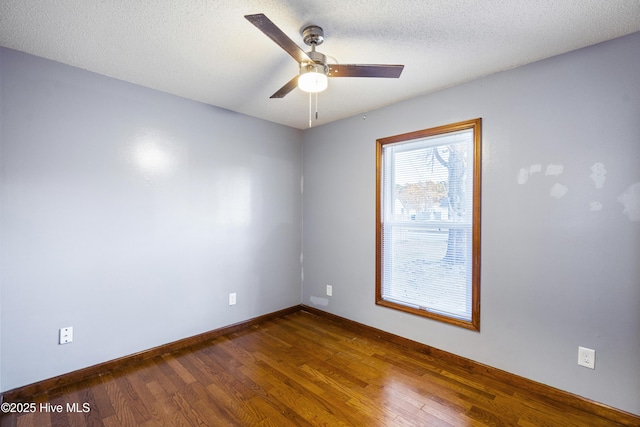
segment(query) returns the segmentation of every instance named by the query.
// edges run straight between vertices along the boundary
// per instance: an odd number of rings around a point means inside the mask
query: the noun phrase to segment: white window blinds
[[[470,321],[472,316],[472,262],[474,134],[473,128],[447,133],[419,139],[389,144],[382,146],[381,207],[381,298],[386,301],[459,319]]]

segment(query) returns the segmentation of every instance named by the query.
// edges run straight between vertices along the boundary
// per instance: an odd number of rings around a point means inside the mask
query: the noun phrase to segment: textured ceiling
[[[306,50],[299,31],[308,24],[317,24],[325,29],[325,43],[318,49],[329,57],[329,62],[405,64],[401,79],[336,78],[330,80],[328,89],[318,96],[319,117],[314,126],[357,114],[513,67],[635,32],[640,31],[640,0],[421,0],[383,0],[361,1],[329,0],[244,0],[232,1],[210,0],[0,0],[0,45],[50,59],[123,80],[297,128],[308,128],[309,95],[297,89],[281,100],[268,97],[298,73],[297,63],[242,16],[249,14],[264,13],[292,39]]]

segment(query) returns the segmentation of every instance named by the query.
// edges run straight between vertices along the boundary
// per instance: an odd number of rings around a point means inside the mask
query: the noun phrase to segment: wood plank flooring
[[[536,399],[525,390],[516,388],[479,374],[472,374],[426,355],[382,340],[361,335],[328,320],[302,310],[216,339],[210,342],[101,375],[34,398],[30,401],[36,404],[37,412],[2,416],[1,426],[320,426],[501,426],[544,427],[556,426],[583,427],[618,426],[618,424],[553,401]],[[60,412],[47,411],[43,408],[61,408]]]

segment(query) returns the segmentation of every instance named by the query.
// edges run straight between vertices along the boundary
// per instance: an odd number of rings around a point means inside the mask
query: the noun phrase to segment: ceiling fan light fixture
[[[328,79],[326,71],[326,67],[322,64],[302,64],[300,68],[300,74],[298,80],[298,87],[305,92],[315,93],[324,91],[328,85]]]

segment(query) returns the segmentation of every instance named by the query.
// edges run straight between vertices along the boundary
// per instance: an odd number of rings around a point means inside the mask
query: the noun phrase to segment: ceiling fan
[[[311,47],[311,51],[305,52],[269,19],[264,14],[244,15],[248,20],[289,54],[299,63],[300,69],[299,75],[294,77],[269,98],[282,98],[297,87],[307,92],[319,92],[327,88],[328,82],[328,77],[365,77],[388,78],[398,78],[402,72],[404,65],[358,64],[327,64],[326,55],[316,51],[316,47],[324,42],[324,33],[321,27],[314,25],[307,26],[302,31],[303,40],[305,44]]]

